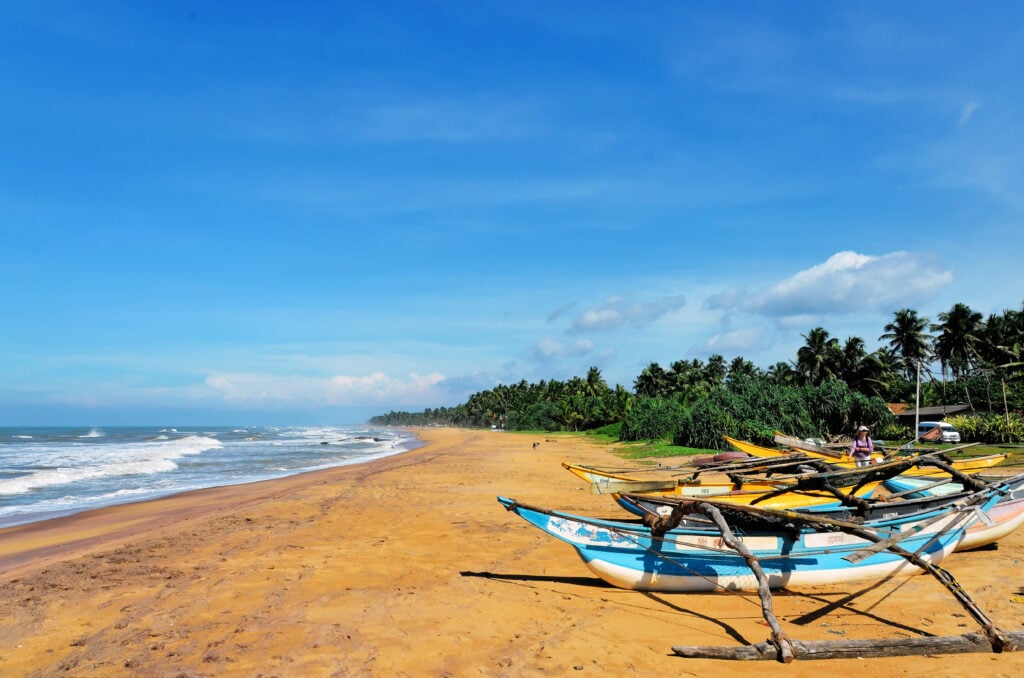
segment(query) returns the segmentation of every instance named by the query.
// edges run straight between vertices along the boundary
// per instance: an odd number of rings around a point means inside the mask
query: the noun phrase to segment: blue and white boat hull
[[[757,581],[743,557],[726,545],[717,530],[704,528],[675,529],[658,538],[642,525],[589,519],[558,512],[533,509],[502,497],[501,503],[543,531],[573,546],[590,570],[611,585],[635,591],[694,592],[725,590],[757,590]],[[786,531],[736,535],[757,558],[772,588],[812,586],[919,573],[921,569],[887,549],[853,562],[843,559],[873,545],[873,541],[843,533],[806,530],[794,534]],[[936,564],[955,549],[972,517],[963,511],[946,511],[944,515],[928,512],[920,520],[865,526],[883,538],[905,533],[898,545]]]

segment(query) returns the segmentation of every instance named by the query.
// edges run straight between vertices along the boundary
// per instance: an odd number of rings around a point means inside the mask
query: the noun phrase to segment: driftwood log
[[[896,639],[805,641],[788,639],[797,659],[803,660],[884,657],[938,654],[992,653],[993,646],[989,638],[979,633],[969,633],[961,636]],[[756,644],[737,647],[719,646],[673,646],[673,654],[688,658],[743,660],[779,660],[779,649],[771,640]],[[1014,632],[1005,634],[1018,646],[1024,642],[1024,632]]]

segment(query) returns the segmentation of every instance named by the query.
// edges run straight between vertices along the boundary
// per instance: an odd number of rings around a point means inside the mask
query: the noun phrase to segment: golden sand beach
[[[542,437],[486,431],[423,430],[424,448],[373,462],[259,483],[206,490],[0,530],[0,676],[464,676],[779,675],[800,676],[871,671],[889,676],[1016,676],[1024,674],[1024,652],[779,663],[683,659],[671,655],[672,645],[738,645],[763,641],[770,635],[755,594],[647,594],[610,588],[590,573],[571,548],[541,533],[498,505],[496,494],[592,516],[623,517],[608,497],[591,495],[581,481],[559,468],[562,461],[610,465],[622,464],[607,446],[573,436]],[[808,640],[954,635],[977,630],[975,623],[934,578],[920,577],[776,593],[774,607],[790,637]],[[1024,631],[1024,534],[1016,533],[995,547],[951,556],[943,564],[1005,631]]]

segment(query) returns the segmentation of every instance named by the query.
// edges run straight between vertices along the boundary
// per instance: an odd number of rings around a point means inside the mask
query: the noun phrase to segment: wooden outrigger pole
[[[978,653],[991,652],[993,648],[988,637],[980,633],[969,633],[959,636],[916,638],[812,641],[790,640],[790,646],[797,657],[804,660],[884,657],[918,655]],[[776,660],[780,659],[778,647],[770,640],[760,643],[738,647],[716,646],[674,646],[671,651],[678,656],[689,658],[744,660]],[[1024,642],[1024,632],[1013,632],[1006,635],[1018,645]]]
[[[980,625],[983,633],[971,633],[960,636],[910,639],[882,639],[827,641],[799,641],[788,638],[773,611],[768,579],[754,556],[734,534],[718,507],[706,501],[680,501],[670,515],[651,521],[652,532],[664,533],[676,525],[686,513],[700,513],[712,520],[721,532],[724,543],[743,557],[757,580],[762,613],[773,633],[767,642],[739,647],[709,646],[673,646],[672,651],[681,657],[744,660],[775,660],[790,664],[795,658],[818,659],[917,655],[934,653],[1003,652],[1015,651],[1024,641],[1024,633],[1003,631],[979,607],[948,571],[913,552],[908,551],[870,531],[853,524],[802,515],[796,512],[775,509],[769,511],[736,507],[741,512],[765,512],[798,522],[827,524],[848,534],[879,544],[884,543],[885,548],[935,576]]]

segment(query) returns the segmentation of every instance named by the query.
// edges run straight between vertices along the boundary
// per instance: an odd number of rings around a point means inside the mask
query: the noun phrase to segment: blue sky
[[[499,382],[572,377],[598,365],[609,382],[627,385],[652,361],[741,355],[763,367],[793,358],[807,331],[820,324],[836,337],[861,336],[871,349],[895,310],[908,306],[931,318],[960,301],[985,314],[1020,307],[1024,208],[1024,5],[1015,2],[687,3],[518,2],[238,3],[55,2],[36,0],[0,4],[0,243],[0,425],[354,423],[384,411],[454,404]]]

